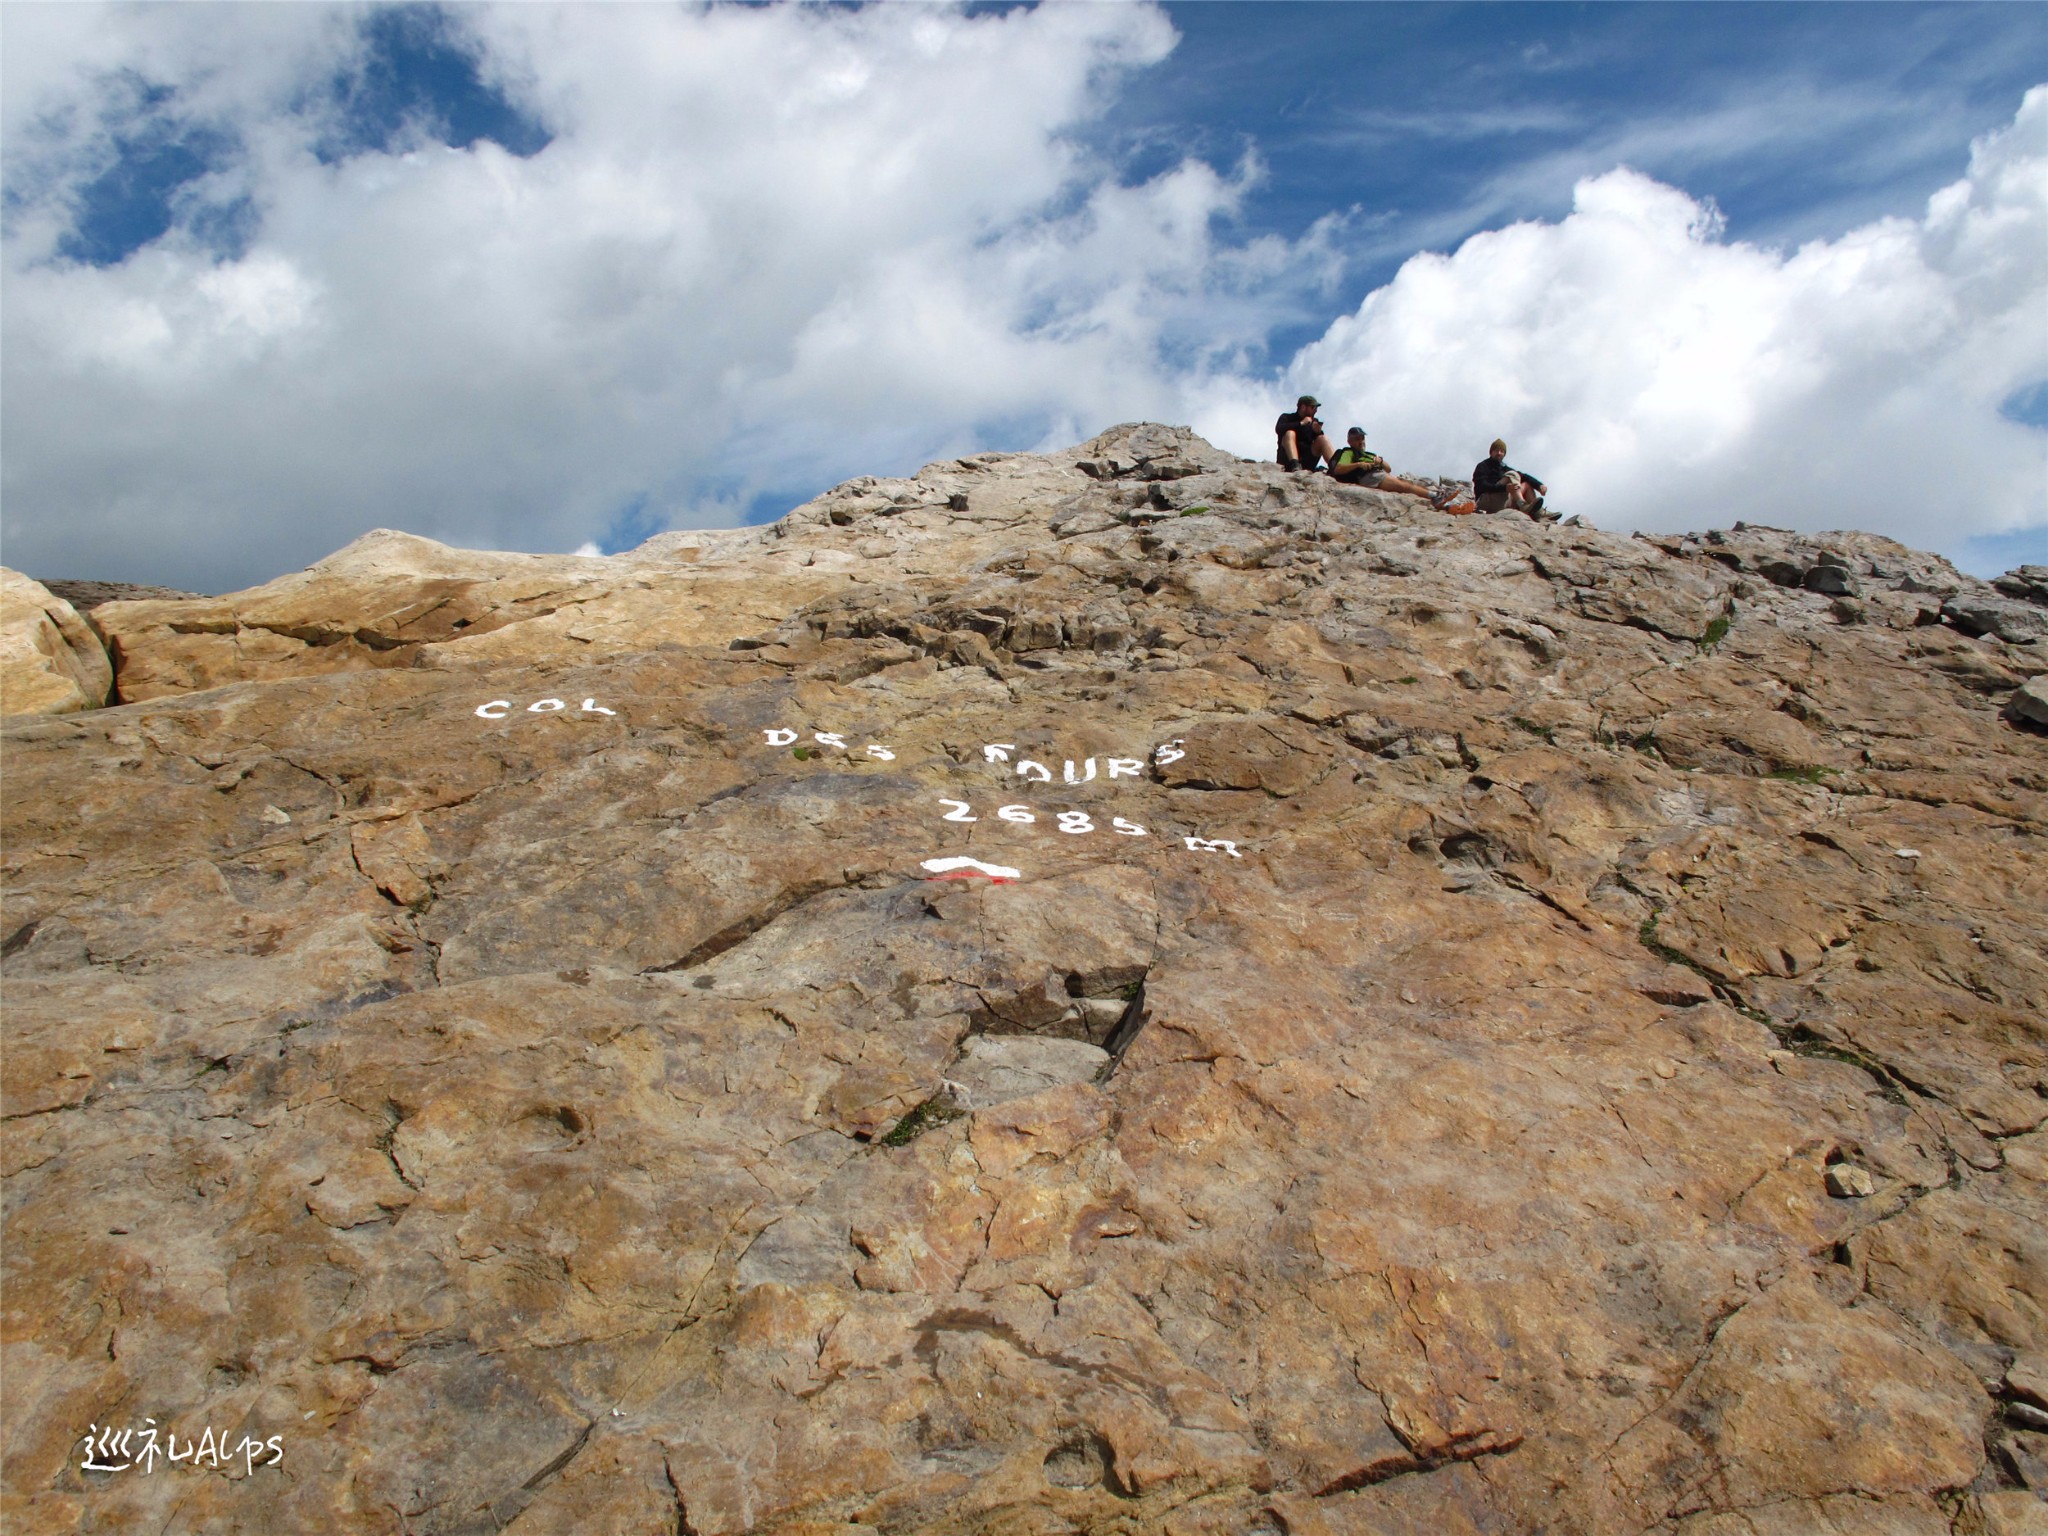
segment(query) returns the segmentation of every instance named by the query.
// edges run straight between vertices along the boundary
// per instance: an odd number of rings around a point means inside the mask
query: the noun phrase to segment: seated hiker
[[[1535,518],[1542,518],[1547,487],[1532,477],[1505,464],[1506,443],[1497,438],[1491,445],[1488,457],[1476,466],[1472,477],[1476,504],[1482,512],[1496,512],[1511,507]]]
[[[1365,430],[1355,426],[1347,431],[1347,446],[1332,457],[1329,470],[1331,477],[1342,483],[1416,496],[1440,506],[1444,498],[1441,493],[1394,475],[1383,458],[1365,449]]]
[[[1288,470],[1315,470],[1319,464],[1332,458],[1332,446],[1315,414],[1321,403],[1310,394],[1298,398],[1296,411],[1281,415],[1276,422],[1277,462]]]

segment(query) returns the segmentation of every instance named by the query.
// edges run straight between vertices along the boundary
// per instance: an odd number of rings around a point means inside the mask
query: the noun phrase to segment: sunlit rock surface
[[[669,536],[612,560],[473,554],[386,532],[251,593],[98,607],[122,707],[9,723],[5,741],[5,1522],[7,1531],[803,1533],[1894,1533],[2036,1530],[2048,1468],[2048,841],[2048,738],[2012,699],[2048,666],[2025,581],[1998,589],[1878,538],[1743,530],[1657,541],[1475,516],[1242,463],[1177,429],[1122,427],[1063,455],[987,455],[842,487],[766,529]],[[186,1459],[137,1464],[145,1420]]]
[[[25,575],[0,566],[0,715],[48,715],[98,708],[109,700],[113,670],[101,640],[71,604]]]

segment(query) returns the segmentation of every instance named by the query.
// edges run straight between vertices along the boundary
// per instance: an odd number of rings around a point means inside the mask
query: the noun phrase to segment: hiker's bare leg
[[[1429,500],[1433,495],[1432,491],[1411,481],[1388,475],[1379,482],[1377,489],[1416,496]]]

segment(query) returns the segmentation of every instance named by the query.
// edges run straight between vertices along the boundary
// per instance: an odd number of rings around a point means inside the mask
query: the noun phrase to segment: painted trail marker
[[[512,713],[514,706],[511,700],[496,699],[477,707],[473,713],[480,718],[494,720],[504,719]],[[526,706],[525,713],[544,714],[563,712],[569,708],[567,701],[557,698],[543,698]],[[594,698],[586,698],[577,713],[588,714],[616,715],[617,711],[598,704]]]
[[[980,745],[980,766],[998,769],[1013,779],[1042,784],[1091,785],[1122,788],[1124,779],[1142,785],[1146,759],[1161,767],[1187,756],[1184,737],[1161,742],[1142,756],[1100,758],[1106,770],[1098,780],[1098,757],[1088,755],[1078,760],[1048,755],[1063,766],[1057,779],[1048,763],[1014,756],[1021,750],[1016,742],[987,742]],[[1063,834],[1080,835],[1103,831],[1125,838],[1146,838],[1151,835],[1146,826],[1119,816],[1107,816],[1107,826],[1097,819],[1106,815],[1099,806],[1062,810],[1004,803],[992,813],[1002,822],[1025,825],[1042,823]],[[854,755],[859,752],[879,761],[895,761],[895,749],[872,741],[859,748],[844,730],[807,729],[809,743],[802,745],[807,730],[782,726],[761,729],[767,747],[794,747],[798,756],[817,755],[816,747]],[[962,856],[922,860],[927,879],[988,879],[999,884],[1023,879],[1021,871]],[[1236,840],[1182,834],[1179,839],[1187,852],[1243,858]],[[938,797],[946,812],[940,819],[950,823],[974,823],[981,819],[970,800]]]
[[[772,747],[792,746],[800,740],[800,732],[787,728],[770,728],[763,731],[767,744]],[[849,752],[853,750],[841,732],[812,732],[812,741],[819,746]],[[870,758],[885,761],[895,760],[895,753],[886,746],[876,743],[868,743],[864,750]]]
[[[978,876],[985,877],[996,883],[1009,883],[1022,879],[1021,871],[1011,867],[987,863],[965,856],[931,858],[922,861],[920,867],[931,872],[931,879],[964,879]]]

